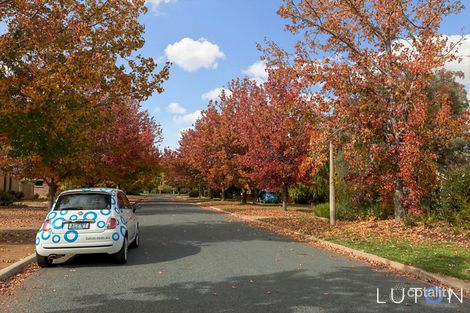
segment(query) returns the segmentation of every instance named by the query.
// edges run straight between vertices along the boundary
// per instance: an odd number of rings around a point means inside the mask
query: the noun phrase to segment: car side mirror
[[[135,212],[136,210],[141,208],[141,205],[139,203],[135,203],[133,204],[132,205],[132,209],[135,214]]]

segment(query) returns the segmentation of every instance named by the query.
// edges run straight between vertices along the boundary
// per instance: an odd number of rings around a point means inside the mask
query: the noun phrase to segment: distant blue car
[[[262,191],[260,194],[258,199],[260,203],[275,203],[279,202],[279,199],[276,193],[274,192],[266,191]]]

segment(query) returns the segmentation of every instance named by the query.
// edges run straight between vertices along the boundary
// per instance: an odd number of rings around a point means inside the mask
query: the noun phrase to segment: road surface
[[[95,312],[99,313],[116,312],[202,312],[349,312],[470,312],[469,299],[464,299],[463,305],[453,298],[452,303],[426,304],[423,297],[418,298],[418,305],[408,295],[401,304],[390,303],[390,288],[398,288],[395,299],[400,301],[402,289],[426,287],[424,283],[374,269],[360,262],[336,254],[231,220],[227,216],[186,204],[161,200],[143,205],[138,215],[141,226],[142,243],[140,248],[129,251],[129,263],[123,266],[113,265],[106,256],[79,256],[52,268],[38,270],[17,291],[7,305],[0,308],[0,312],[42,312],[73,313]],[[377,303],[377,288],[379,288],[379,299],[387,304]]]

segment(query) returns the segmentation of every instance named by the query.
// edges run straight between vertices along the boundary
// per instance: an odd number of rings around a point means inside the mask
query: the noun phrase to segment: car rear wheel
[[[123,241],[123,244],[120,250],[116,253],[112,255],[114,260],[117,264],[125,264],[127,263],[128,251],[128,241],[127,236],[126,236]]]
[[[52,265],[53,261],[52,259],[46,256],[38,255],[40,254],[36,253],[37,264],[41,267],[50,267]]]

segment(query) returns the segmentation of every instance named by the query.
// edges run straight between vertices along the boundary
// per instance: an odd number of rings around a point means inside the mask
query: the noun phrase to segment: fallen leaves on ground
[[[25,206],[5,207],[0,207],[0,229],[21,228],[39,228],[41,225],[48,211],[47,207],[42,206],[30,207]]]
[[[4,282],[0,282],[0,296],[8,296],[14,294],[15,289],[20,286],[25,279],[26,279],[34,272],[39,268],[37,264],[36,263],[32,263],[32,264],[28,266],[17,274],[11,277],[7,280]]]
[[[383,220],[369,219],[371,220],[347,221],[337,221],[336,226],[330,226],[326,219],[316,217],[307,211],[285,211],[275,206],[263,205],[243,205],[223,202],[218,204],[216,201],[200,204],[204,207],[210,205],[228,212],[233,213],[241,217],[247,217],[255,219],[259,219],[273,225],[304,234],[320,238],[332,237],[349,238],[372,238],[375,240],[383,241],[395,238],[404,239],[416,243],[433,241],[434,242],[450,243],[465,247],[470,249],[470,230],[460,229],[456,231],[451,229],[444,223],[436,223],[432,225],[427,225],[423,223],[419,223],[415,226],[411,227],[404,224],[393,219]]]
[[[357,221],[339,221],[336,226],[331,226],[324,221],[314,217],[297,217],[295,218],[274,218],[264,219],[262,221],[278,226],[282,227],[305,234],[320,238],[330,237],[351,238],[374,238],[374,240],[384,241],[394,238],[404,239],[416,243],[434,241],[447,242],[470,248],[470,231],[462,230],[459,232],[450,232],[444,225],[432,227],[421,224],[413,227],[409,227],[392,219],[379,221],[375,220]]]

